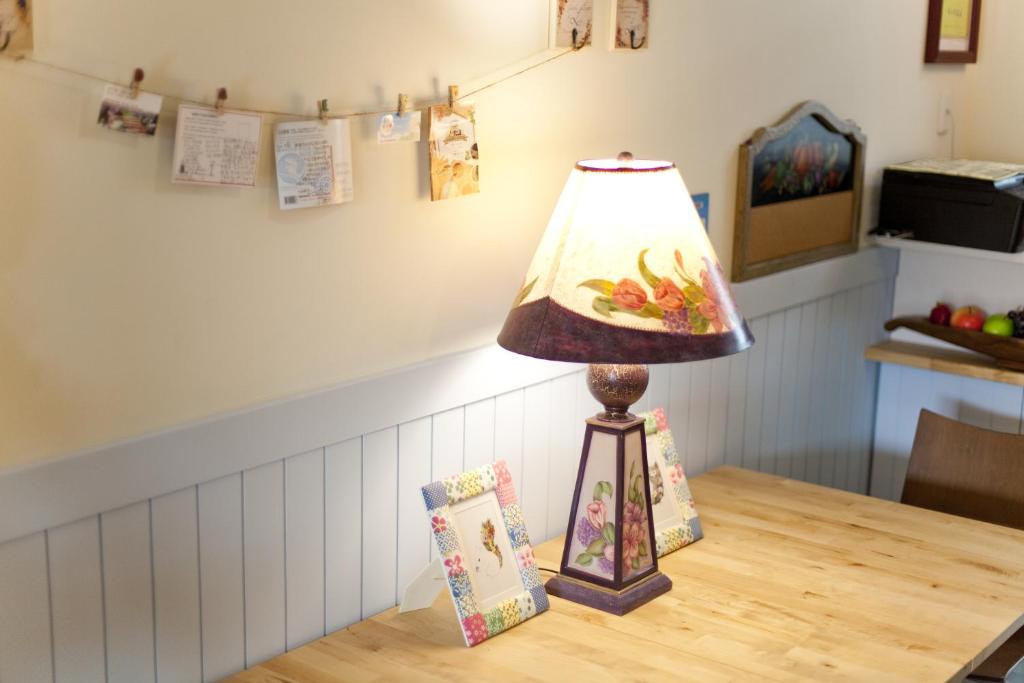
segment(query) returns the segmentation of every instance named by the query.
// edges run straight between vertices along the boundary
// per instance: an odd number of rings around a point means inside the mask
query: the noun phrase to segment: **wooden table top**
[[[550,610],[473,648],[465,648],[447,590],[428,609],[402,614],[392,609],[227,679],[247,683],[332,683],[340,681],[655,681],[660,680],[739,681],[958,681],[1024,623],[1024,532],[727,466],[690,480],[706,538],[661,560],[661,568],[675,582],[671,592],[621,618],[552,597]],[[562,542],[559,537],[534,549],[541,566],[557,566]]]

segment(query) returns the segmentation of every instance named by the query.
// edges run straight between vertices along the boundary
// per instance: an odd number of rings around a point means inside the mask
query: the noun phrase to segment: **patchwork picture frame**
[[[466,645],[472,647],[548,609],[548,598],[542,583],[508,468],[504,460],[493,463],[423,486],[422,491],[435,542]]]
[[[655,532],[656,553],[659,558],[701,539],[703,534],[693,498],[663,409],[657,408],[652,411],[638,414],[645,422],[645,432],[647,440],[648,476]]]

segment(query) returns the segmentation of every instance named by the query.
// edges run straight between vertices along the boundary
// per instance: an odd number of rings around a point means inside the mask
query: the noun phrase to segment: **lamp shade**
[[[681,176],[671,162],[609,159],[579,161],[570,175],[498,339],[500,346],[524,355],[553,360],[594,363],[660,363],[699,360],[728,355],[748,348],[754,340],[735,303],[723,272]]]

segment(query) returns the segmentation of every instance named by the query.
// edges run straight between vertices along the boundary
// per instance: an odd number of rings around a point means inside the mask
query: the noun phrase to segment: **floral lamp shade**
[[[552,360],[595,363],[657,363],[691,361],[733,354],[748,348],[754,341],[745,322],[735,306],[729,286],[684,183],[674,164],[662,161],[600,159],[578,162],[570,175],[497,341],[506,349],[525,355]]]

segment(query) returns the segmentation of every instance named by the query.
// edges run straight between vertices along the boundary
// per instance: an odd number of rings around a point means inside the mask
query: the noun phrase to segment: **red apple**
[[[931,311],[929,319],[931,323],[944,326],[949,326],[952,314],[952,311],[949,305],[945,303],[939,302]]]
[[[981,330],[987,317],[985,312],[980,308],[973,306],[967,306],[956,310],[951,317],[950,321],[950,325],[957,328],[971,330]]]

